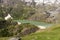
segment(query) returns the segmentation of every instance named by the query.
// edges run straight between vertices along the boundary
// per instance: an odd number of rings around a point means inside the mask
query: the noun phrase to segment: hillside
[[[50,2],[50,0],[47,0],[47,2],[44,0],[42,0],[42,3],[37,3],[36,0],[32,0],[28,1],[29,0],[25,1],[27,0],[0,0],[0,40],[21,40],[19,39],[24,40],[60,40],[60,3],[58,3],[58,0],[55,0],[54,3],[49,4]]]
[[[50,27],[50,28],[42,32],[33,33],[24,37],[22,37],[22,40],[60,40],[60,25],[54,25],[54,27]],[[10,38],[7,37],[2,37],[4,38],[0,38],[0,40],[6,40]]]
[[[59,33],[60,29],[60,25],[58,26],[55,25],[52,29],[52,27],[45,31],[44,32],[34,33],[30,35],[28,35],[25,37],[23,37],[23,40],[60,40],[60,31]]]

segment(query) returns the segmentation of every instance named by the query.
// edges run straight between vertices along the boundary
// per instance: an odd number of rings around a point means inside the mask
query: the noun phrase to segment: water
[[[30,23],[30,24],[38,26],[39,25],[47,27],[49,27],[53,24],[50,24],[43,22],[32,21],[26,20],[15,20],[13,21],[24,23]]]

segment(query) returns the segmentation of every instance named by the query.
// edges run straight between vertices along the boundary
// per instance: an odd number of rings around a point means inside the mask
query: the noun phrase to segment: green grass
[[[24,37],[22,37],[22,40],[60,40],[60,25],[56,25],[52,26],[52,27],[48,29],[43,32],[39,32],[33,33]],[[0,38],[0,40],[7,40],[7,38]]]
[[[10,38],[6,37],[0,37],[0,40],[8,40]]]
[[[47,30],[43,32],[36,33],[23,37],[22,40],[60,40],[60,25],[55,25],[53,26]]]
[[[43,33],[39,33],[28,35],[30,36],[23,37],[23,40],[60,40],[60,31],[59,33],[57,32],[41,32]]]

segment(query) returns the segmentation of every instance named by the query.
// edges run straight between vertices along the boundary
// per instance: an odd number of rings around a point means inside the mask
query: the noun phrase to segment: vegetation
[[[60,40],[60,31],[59,33],[60,29],[60,25],[58,24],[56,25],[55,25],[51,27],[43,32],[34,33],[30,35],[28,35],[22,38],[24,40]]]
[[[2,38],[1,36],[0,40],[8,40],[8,37],[4,37]]]
[[[35,32],[40,28],[38,28],[35,26],[28,23],[29,24],[25,24],[17,25],[17,23],[14,27],[14,25],[11,25],[7,27],[0,29],[0,37],[4,37],[17,36],[19,33],[20,36],[24,36]]]
[[[60,29],[60,25],[58,23],[60,23],[60,17],[59,19],[60,15],[60,8],[59,10],[60,6],[59,3],[57,6],[55,3],[58,1],[56,0],[55,0],[54,4],[50,4],[52,5],[46,4],[45,5],[44,0],[43,1],[43,3],[41,4],[36,5],[36,4],[35,0],[32,0],[32,2],[27,2],[24,0],[20,1],[22,0],[16,0],[18,1],[14,0],[10,0],[6,1],[8,3],[5,3],[5,1],[4,2],[0,2],[0,40],[7,40],[11,37],[17,36],[22,37],[22,40],[60,40],[60,31],[59,33]],[[48,23],[54,23],[55,24],[56,23],[58,24],[51,26],[53,27],[50,27],[47,29],[43,31],[42,30],[38,30],[40,29],[36,26],[34,25],[40,25],[40,23],[42,27],[44,25],[45,26],[49,25],[47,26],[50,26],[50,24],[48,25]],[[8,15],[6,14],[10,14],[13,18],[11,21],[11,19],[5,20],[5,17]],[[20,20],[22,24],[20,25],[19,26],[17,22],[19,22],[19,21]],[[28,21],[29,20],[34,20],[32,21]],[[18,21],[13,21],[16,20]],[[25,22],[27,23],[22,23]],[[42,32],[37,32],[40,31]],[[27,21],[25,21],[26,19]],[[51,12],[53,13],[50,13]],[[39,22],[36,22],[37,21]]]
[[[33,33],[24,37],[22,37],[22,40],[60,40],[60,25],[58,24],[54,25],[53,27],[51,27],[48,29],[42,32]],[[1,38],[0,39],[1,40],[6,40],[10,37],[5,38],[5,37]]]

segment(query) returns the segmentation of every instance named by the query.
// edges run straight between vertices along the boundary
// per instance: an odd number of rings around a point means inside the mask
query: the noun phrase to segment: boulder
[[[13,37],[9,39],[7,40],[21,40],[21,38],[17,37]]]

